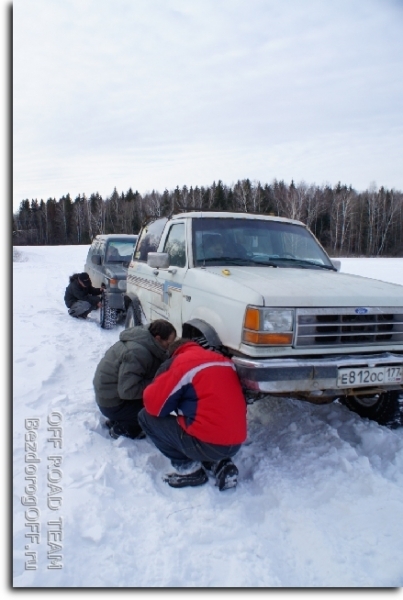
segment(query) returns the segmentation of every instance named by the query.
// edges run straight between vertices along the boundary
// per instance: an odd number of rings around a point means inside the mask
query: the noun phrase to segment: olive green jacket
[[[147,326],[143,327],[138,326],[122,331],[119,337],[119,341],[110,347],[98,365],[93,379],[96,401],[99,406],[106,407],[116,407],[125,400],[142,399],[143,390],[153,379],[158,368],[166,357],[166,352],[149,332]]]

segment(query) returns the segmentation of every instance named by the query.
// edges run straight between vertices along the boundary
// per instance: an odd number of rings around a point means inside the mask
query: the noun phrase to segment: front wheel
[[[403,397],[401,400],[399,391],[389,391],[379,394],[374,394],[366,396],[345,396],[340,399],[341,403],[348,407],[352,411],[357,413],[362,417],[373,420],[392,429],[394,429],[403,425]]]
[[[125,328],[131,328],[136,326],[140,326],[142,324],[141,315],[141,311],[139,303],[136,304],[136,307],[133,303],[128,306],[126,313],[125,324]]]
[[[102,295],[100,313],[100,324],[101,328],[108,329],[112,329],[116,325],[118,316],[117,314],[117,310],[110,307],[107,295],[104,292]]]

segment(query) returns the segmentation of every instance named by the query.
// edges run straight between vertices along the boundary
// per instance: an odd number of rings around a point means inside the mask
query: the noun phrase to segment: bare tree
[[[378,256],[382,254],[386,244],[388,236],[399,209],[399,204],[392,189],[390,192],[385,192],[383,187],[379,190],[378,197],[378,215],[379,219],[378,234],[378,242],[376,254]]]
[[[332,248],[334,255],[343,254],[345,248],[347,237],[350,233],[352,212],[354,193],[352,189],[344,185],[343,187],[340,182],[333,191],[333,201],[331,213],[333,237],[333,244]]]

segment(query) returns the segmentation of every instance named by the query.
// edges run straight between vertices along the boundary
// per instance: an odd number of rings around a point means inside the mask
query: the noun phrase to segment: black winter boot
[[[167,474],[163,479],[170,486],[175,488],[179,488],[191,486],[193,487],[205,484],[208,480],[208,477],[203,469],[199,468],[198,470],[188,474],[174,473]]]
[[[202,464],[204,469],[216,477],[216,484],[221,492],[230,488],[236,487],[239,472],[236,466],[232,461],[231,458],[226,458],[216,463],[208,462],[203,462]]]
[[[128,431],[124,428],[117,422],[114,422],[112,426],[110,427],[109,432],[110,437],[117,440],[121,436],[126,437],[132,439],[142,439],[146,437],[146,436],[142,429],[139,427],[135,429],[134,428],[130,431]]]

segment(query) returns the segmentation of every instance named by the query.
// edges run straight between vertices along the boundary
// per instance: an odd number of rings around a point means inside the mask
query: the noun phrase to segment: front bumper
[[[350,388],[338,388],[338,368],[367,368],[374,367],[403,366],[403,355],[388,353],[373,355],[341,355],[324,358],[294,359],[290,358],[280,359],[255,359],[235,356],[231,359],[235,365],[243,387],[247,390],[272,394],[302,393],[304,395],[318,395],[325,394],[332,395],[352,393]],[[376,391],[384,391],[392,389],[403,389],[403,384],[380,384],[376,386]]]

